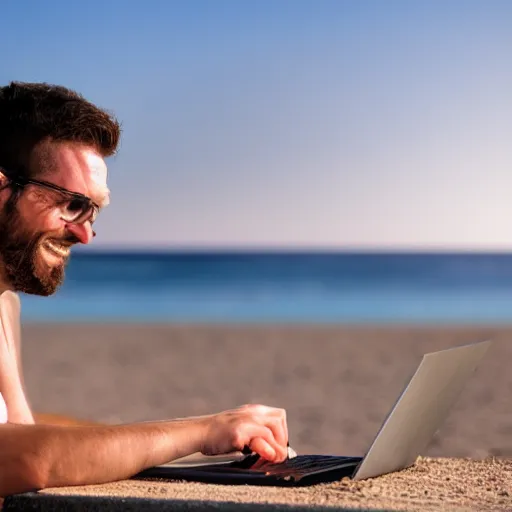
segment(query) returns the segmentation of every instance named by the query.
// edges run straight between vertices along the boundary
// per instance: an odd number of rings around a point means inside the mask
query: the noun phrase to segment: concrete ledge
[[[395,512],[389,509],[348,508],[331,506],[327,507],[304,505],[266,504],[187,500],[152,499],[148,498],[132,498],[70,495],[64,496],[35,493],[28,493],[9,497],[5,501],[3,511],[27,511],[56,512],[63,511],[67,512],[112,511],[176,511],[191,512],[195,511],[202,512],[218,511],[227,512],[261,512],[265,511],[280,512],[300,511],[319,512]]]

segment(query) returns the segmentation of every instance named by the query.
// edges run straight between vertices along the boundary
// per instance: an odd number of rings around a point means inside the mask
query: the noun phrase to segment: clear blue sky
[[[500,1],[290,0],[121,1],[3,0],[0,10],[3,46],[0,61],[0,84],[14,80],[45,81],[74,87],[93,101],[114,111],[123,124],[123,139],[120,154],[110,162],[111,205],[98,221],[97,246],[239,246],[512,249],[512,1]]]

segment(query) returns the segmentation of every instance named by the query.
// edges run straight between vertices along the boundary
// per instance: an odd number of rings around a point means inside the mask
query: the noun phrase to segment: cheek
[[[60,218],[60,214],[58,210],[54,208],[51,208],[44,204],[31,202],[25,205],[25,208],[19,208],[20,215],[28,229],[35,232],[60,231],[64,229],[65,225],[64,221]]]
[[[46,209],[41,211],[39,218],[41,223],[52,228],[64,226],[64,223],[60,216],[60,213],[55,209]]]
[[[58,213],[52,212],[44,212],[38,219],[37,223],[34,227],[36,232],[45,235],[49,235],[55,237],[59,237],[64,236],[66,223],[61,219]]]

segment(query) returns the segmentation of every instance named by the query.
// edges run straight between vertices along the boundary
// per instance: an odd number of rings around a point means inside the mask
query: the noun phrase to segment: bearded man
[[[56,292],[64,277],[66,267],[73,245],[90,243],[94,237],[93,224],[109,201],[106,159],[116,152],[120,137],[120,126],[113,116],[67,88],[41,83],[12,83],[0,89],[0,421],[0,496],[51,487],[103,483],[128,478],[147,468],[198,452],[208,455],[223,454],[248,448],[268,460],[278,462],[286,459],[288,438],[285,410],[258,405],[248,405],[208,416],[120,425],[101,425],[53,415],[32,413],[23,385],[19,340],[19,300],[16,292],[48,296]]]

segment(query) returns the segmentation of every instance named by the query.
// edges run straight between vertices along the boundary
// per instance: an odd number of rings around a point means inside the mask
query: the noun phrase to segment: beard
[[[56,263],[52,264],[47,261],[44,256],[45,249],[44,244],[49,241],[56,245],[69,245],[77,242],[76,238],[72,235],[65,236],[51,235],[47,232],[42,232],[30,229],[26,222],[20,215],[15,204],[7,202],[0,216],[0,254],[3,264],[3,272],[8,284],[16,291],[34,295],[47,296],[54,294],[64,280],[66,267],[70,256],[59,257]]]

